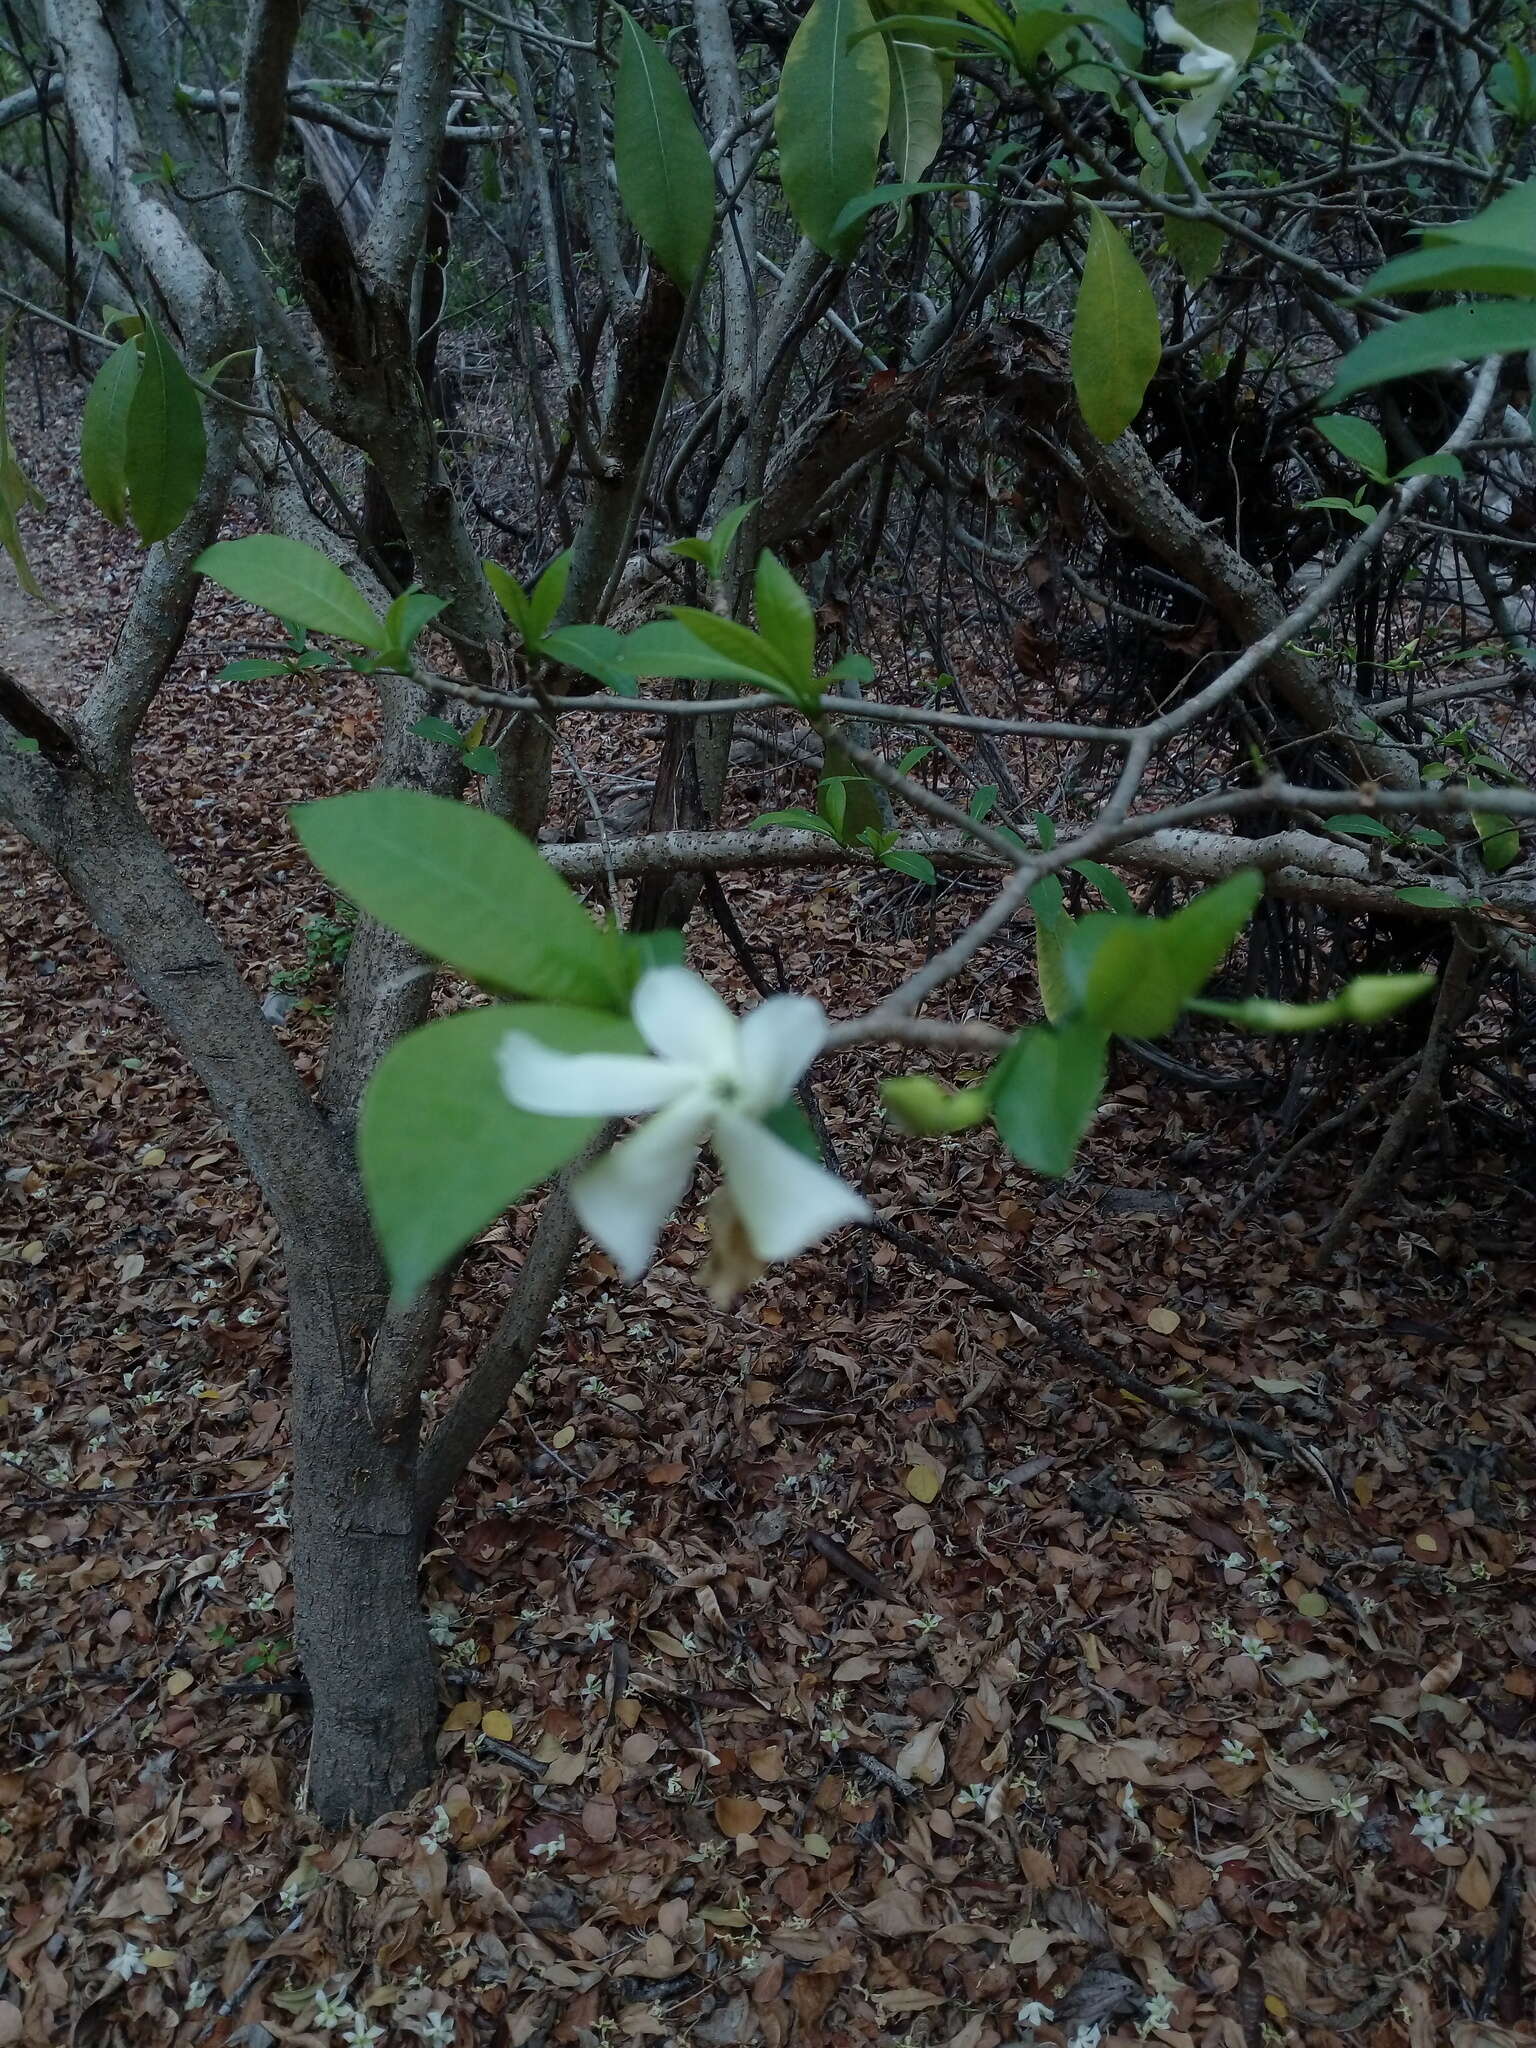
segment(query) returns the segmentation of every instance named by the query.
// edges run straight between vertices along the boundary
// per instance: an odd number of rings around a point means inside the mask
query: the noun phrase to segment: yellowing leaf
[[[1133,423],[1161,357],[1162,347],[1157,300],[1125,236],[1097,207],[1093,209],[1070,343],[1072,377],[1083,419],[1095,438],[1104,443],[1113,441]]]
[[[503,1710],[492,1709],[481,1714],[479,1718],[480,1732],[494,1740],[512,1742],[515,1732],[515,1725],[511,1716]]]
[[[939,1470],[929,1464],[914,1464],[908,1469],[905,1479],[906,1490],[913,1498],[925,1504],[933,1502],[938,1496],[943,1484],[943,1475]]]
[[[183,1668],[171,1670],[166,1682],[166,1691],[168,1696],[173,1698],[178,1697],[190,1689],[195,1682],[192,1672]]]
[[[1165,1306],[1157,1306],[1150,1310],[1147,1317],[1148,1328],[1159,1334],[1170,1335],[1179,1329],[1182,1320],[1179,1312]]]
[[[575,1441],[577,1433],[574,1425],[566,1425],[551,1438],[552,1449],[561,1450],[565,1449]]]
[[[483,1710],[480,1702],[465,1700],[453,1707],[447,1716],[443,1725],[446,1731],[454,1732],[479,1727]],[[509,1718],[503,1715],[502,1719]]]

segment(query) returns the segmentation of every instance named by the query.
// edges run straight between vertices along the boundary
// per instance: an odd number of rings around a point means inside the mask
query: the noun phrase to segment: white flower
[[[1103,2028],[1097,2024],[1084,2024],[1071,2035],[1067,2048],[1098,2048],[1103,2038]]]
[[[1031,2029],[1040,2025],[1049,2023],[1053,2017],[1053,2007],[1038,2000],[1032,1999],[1022,2004],[1018,2010],[1016,2020],[1019,2026]]]
[[[315,1992],[315,2005],[310,2024],[322,2031],[329,2032],[341,2027],[354,2017],[353,2009],[341,1993],[332,1994],[321,1988]]]
[[[1255,1752],[1238,1738],[1232,1737],[1224,1740],[1221,1745],[1220,1753],[1223,1760],[1232,1765],[1243,1765],[1254,1761]]]
[[[117,1977],[125,1983],[132,1978],[145,1975],[147,1968],[143,1952],[135,1943],[127,1942],[108,1962],[107,1969],[109,1976]]]
[[[1164,5],[1157,8],[1153,21],[1156,34],[1164,42],[1186,52],[1179,65],[1178,81],[1196,87],[1182,103],[1176,117],[1176,129],[1181,145],[1187,150],[1197,149],[1205,142],[1218,114],[1239,83],[1239,67],[1235,58],[1228,52],[1203,42],[1195,33],[1178,22],[1171,7]]]
[[[1362,1793],[1345,1791],[1333,1796],[1330,1802],[1331,1809],[1343,1819],[1349,1821],[1361,1821],[1366,1815],[1368,1803],[1366,1797]]]
[[[0,1654],[10,1653],[14,1647],[14,1634],[9,1625],[0,1625]]]
[[[448,2012],[435,2010],[421,2018],[417,2023],[416,2030],[420,2039],[431,2048],[449,2048],[455,2038],[456,2029],[454,2019]]]
[[[1165,1993],[1159,1993],[1149,2000],[1141,2019],[1137,2022],[1137,2033],[1144,2037],[1153,2032],[1167,2029],[1175,2017],[1176,2005]]]
[[[1493,1817],[1493,1810],[1481,1794],[1467,1793],[1458,1797],[1453,1808],[1453,1817],[1458,1824],[1473,1827],[1485,1826]]]
[[[365,2013],[358,2011],[353,2013],[350,2024],[341,2037],[347,2048],[372,2048],[385,2037],[383,2027],[368,2020]]]
[[[584,1229],[614,1258],[626,1280],[636,1280],[652,1262],[663,1225],[686,1195],[705,1138],[712,1143],[747,1244],[763,1263],[789,1259],[838,1226],[870,1216],[862,1197],[768,1130],[761,1119],[784,1102],[826,1041],[827,1021],[819,1004],[809,997],[773,996],[741,1020],[696,976],[682,967],[657,967],[643,975],[632,997],[632,1020],[655,1056],[560,1052],[516,1030],[503,1039],[499,1063],[504,1090],[517,1107],[538,1114],[613,1117],[649,1114],[650,1120],[572,1181],[571,1200]]]
[[[1448,1844],[1450,1837],[1445,1821],[1438,1813],[1426,1812],[1418,1819],[1412,1831],[1415,1837],[1431,1850],[1436,1850]]]

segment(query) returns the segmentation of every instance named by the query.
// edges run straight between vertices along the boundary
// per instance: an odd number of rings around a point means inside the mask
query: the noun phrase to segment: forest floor
[[[517,1404],[460,1489],[423,1573],[446,1692],[439,1783],[412,1810],[335,1838],[303,1810],[306,1715],[287,1580],[284,1280],[272,1230],[228,1136],[111,954],[40,859],[1,843],[0,1699],[0,2044],[542,2043],[1119,2044],[1493,2048],[1536,2038],[1536,1550],[1536,1347],[1529,1200],[1475,1127],[1453,1157],[1417,1153],[1343,1261],[1319,1271],[1312,1246],[1380,1132],[1369,1118],[1311,1154],[1240,1219],[1231,1208],[1283,1146],[1280,1097],[1192,1090],[1126,1061],[1071,1179],[1043,1184],[980,1135],[917,1145],[873,1118],[867,1060],[834,1063],[821,1099],[844,1159],[893,1225],[986,1273],[1170,1398],[1151,1404],[889,1241],[843,1235],[718,1313],[696,1285],[702,1232],[689,1209],[639,1288],[587,1253]],[[323,956],[332,899],[291,836],[289,802],[367,780],[372,719],[365,682],[221,684],[220,665],[273,640],[273,629],[211,588],[140,752],[143,802],[249,976],[302,1067],[318,1065],[333,982]],[[0,658],[63,704],[100,663],[133,584],[134,549],[93,515],[73,484],[74,414],[15,402],[15,433],[51,504],[27,529],[51,611],[24,598],[0,564]],[[794,985],[843,1005],[922,956],[931,909],[913,884],[805,876],[729,889],[737,916]],[[456,1295],[440,1370],[451,1388],[528,1236],[525,1214],[486,1234]],[[973,1013],[1015,1020],[1031,989],[1025,957],[960,991]],[[595,736],[587,781],[633,788],[637,756]],[[1373,1052],[1360,1043],[1291,1136],[1347,1098]],[[736,995],[745,983],[708,928],[698,957]],[[1285,1456],[1234,1439],[1223,1417],[1279,1434]]]

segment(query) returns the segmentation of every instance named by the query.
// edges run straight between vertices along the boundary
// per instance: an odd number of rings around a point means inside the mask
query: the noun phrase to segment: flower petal
[[[829,1023],[819,1002],[806,996],[778,995],[769,998],[740,1022],[739,1039],[743,1108],[751,1115],[760,1115],[782,1103],[825,1044]]]
[[[626,1281],[638,1279],[653,1260],[661,1230],[688,1190],[708,1123],[708,1109],[692,1095],[669,1105],[573,1180],[570,1191],[573,1208],[586,1231],[613,1257]]]
[[[651,969],[638,982],[631,1001],[631,1018],[647,1043],[660,1058],[716,1073],[735,1074],[738,1055],[739,1022],[720,997],[700,978],[684,967],[664,966]]]
[[[498,1064],[503,1090],[515,1106],[528,1112],[553,1116],[620,1116],[642,1114],[661,1108],[695,1083],[693,1074],[644,1055],[562,1052],[521,1031],[509,1031],[498,1050]]]
[[[729,1111],[715,1115],[713,1142],[749,1243],[766,1263],[791,1258],[821,1237],[847,1223],[868,1219],[872,1212],[863,1198],[839,1179],[783,1141],[752,1118]]]

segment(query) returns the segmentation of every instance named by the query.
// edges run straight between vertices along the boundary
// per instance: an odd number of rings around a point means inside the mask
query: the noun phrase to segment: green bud
[[[971,1128],[984,1120],[989,1111],[984,1089],[977,1087],[951,1092],[928,1076],[906,1076],[881,1083],[881,1096],[884,1107],[898,1127],[912,1135],[940,1135]]]
[[[1384,1019],[1416,1001],[1435,985],[1436,977],[1432,972],[1403,975],[1372,975],[1357,977],[1346,986],[1335,1000],[1342,1017],[1355,1023],[1368,1023]]]

